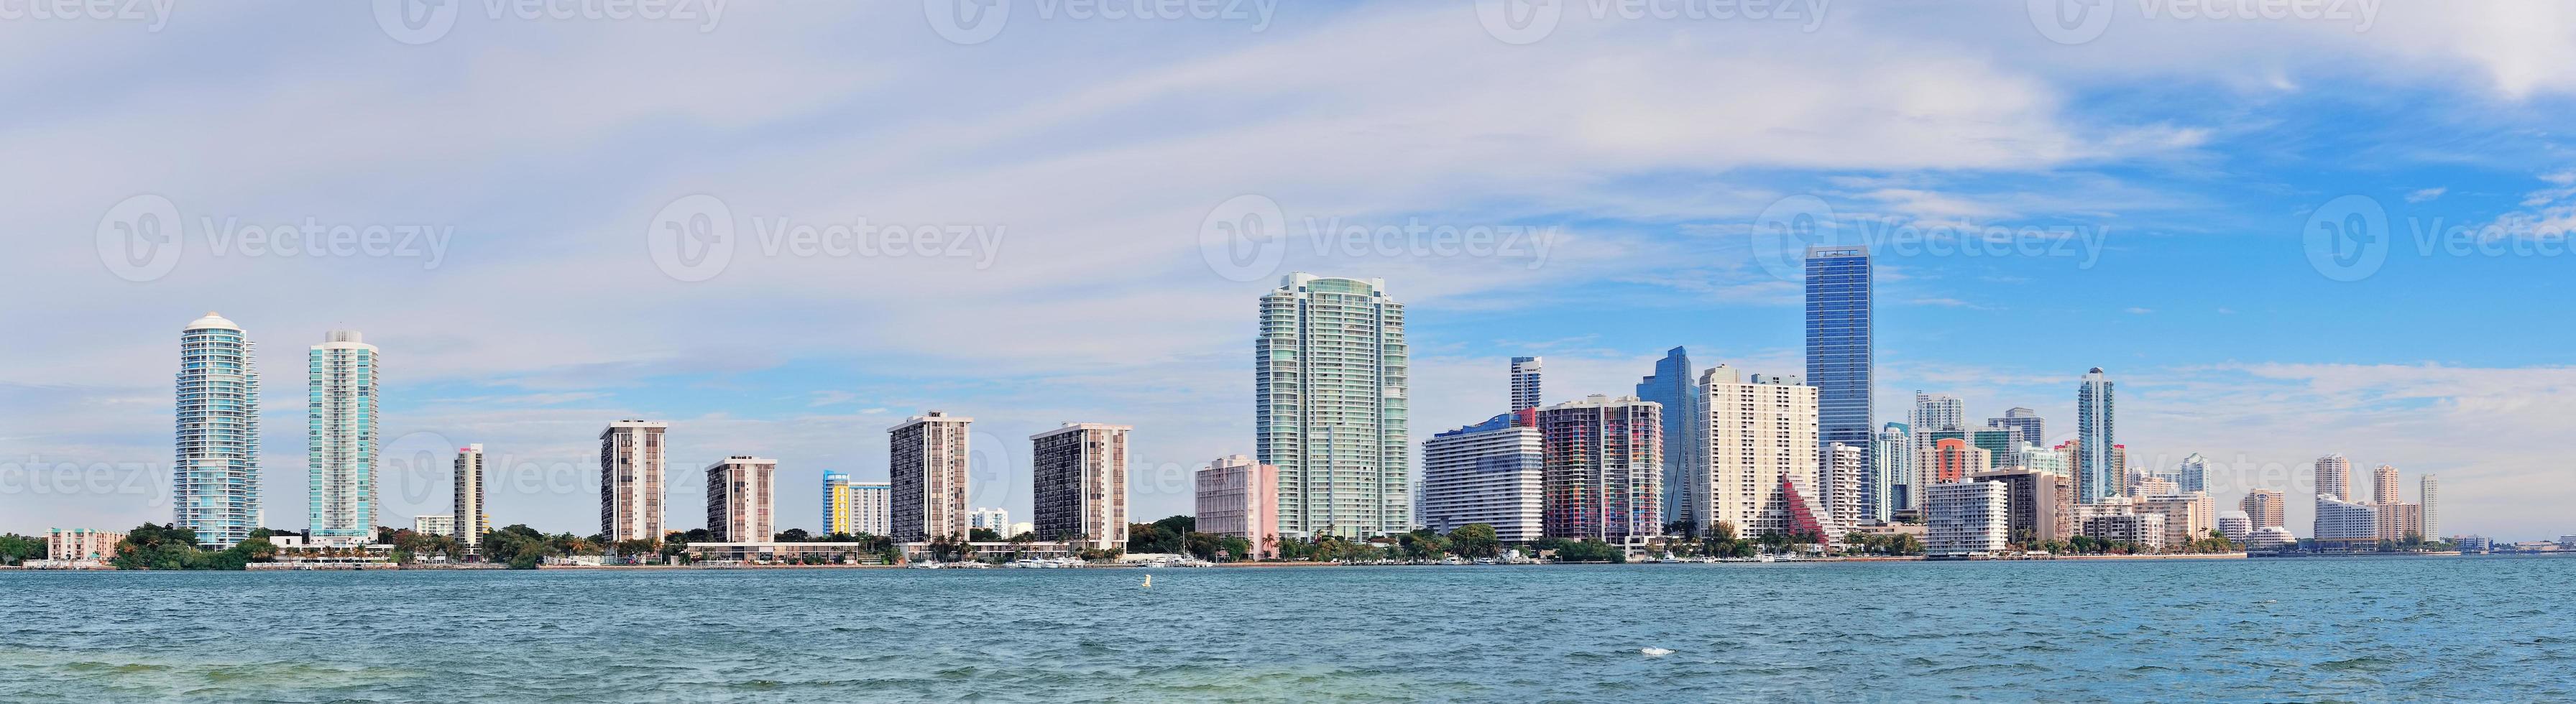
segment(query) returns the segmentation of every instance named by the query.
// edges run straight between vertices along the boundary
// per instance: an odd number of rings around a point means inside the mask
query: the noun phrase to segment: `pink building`
[[[1277,556],[1278,519],[1276,514],[1278,473],[1274,465],[1254,463],[1251,458],[1238,454],[1217,459],[1197,472],[1195,514],[1197,532],[1241,537],[1252,543],[1261,557]]]
[[[89,529],[64,529],[56,528],[50,530],[48,537],[48,559],[58,561],[103,561],[114,558],[117,544],[127,537],[126,533],[101,531]]]

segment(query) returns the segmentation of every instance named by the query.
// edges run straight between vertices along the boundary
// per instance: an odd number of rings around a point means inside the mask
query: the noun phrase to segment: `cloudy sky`
[[[2576,212],[2576,10],[2545,2],[2252,4],[2175,2],[1730,4],[1722,1],[1109,4],[1080,0],[622,4],[162,3],[104,15],[11,9],[0,20],[0,143],[10,344],[0,347],[0,531],[165,521],[177,332],[210,309],[240,322],[263,347],[268,524],[304,527],[303,350],[335,326],[358,329],[384,350],[385,524],[446,510],[448,452],[480,442],[495,456],[495,517],[552,531],[595,532],[596,434],[615,418],[672,420],[674,528],[696,527],[700,467],[732,453],[780,459],[782,527],[813,527],[821,471],[883,477],[886,427],[929,408],[976,418],[976,501],[1027,517],[1027,436],[1066,420],[1133,424],[1138,519],[1189,511],[1188,473],[1214,456],[1250,450],[1256,299],[1289,270],[1379,279],[1411,309],[1416,437],[1487,418],[1503,403],[1508,356],[1546,356],[1550,401],[1627,391],[1667,347],[1757,371],[1800,372],[1801,316],[1792,253],[1809,241],[1871,244],[1878,255],[1880,419],[1898,419],[1915,389],[1963,396],[1978,419],[2028,405],[2068,436],[2077,377],[2101,365],[2121,383],[2119,436],[2142,466],[2208,454],[2223,504],[2253,485],[2309,494],[2313,458],[2340,451],[2358,464],[2441,475],[2443,531],[2528,539],[2575,532],[2576,479],[2565,460],[2576,396],[2563,308]],[[2307,535],[2308,502],[2293,498],[2291,526]]]

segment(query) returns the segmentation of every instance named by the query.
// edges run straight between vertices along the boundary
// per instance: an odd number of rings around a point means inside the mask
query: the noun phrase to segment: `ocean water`
[[[1329,700],[1336,701],[2564,701],[2576,699],[2576,558],[2420,558],[2221,561],[1210,569],[1155,569],[1152,589],[1139,588],[1147,570],[886,570],[195,573],[0,573],[0,702],[262,701],[289,702],[536,701],[540,702]]]

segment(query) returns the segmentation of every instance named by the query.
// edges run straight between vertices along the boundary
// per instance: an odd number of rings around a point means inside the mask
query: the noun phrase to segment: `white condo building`
[[[2425,474],[2419,478],[2419,501],[2421,508],[2421,535],[2428,540],[2439,540],[2443,534],[2439,532],[2438,493],[2438,482],[2435,474]]]
[[[891,486],[889,482],[854,482],[849,483],[849,488],[852,505],[852,525],[854,534],[865,534],[875,536],[891,536]]]
[[[1872,518],[1864,515],[1863,509],[1866,483],[1870,481],[1867,454],[1863,449],[1840,443],[1832,443],[1822,450],[1823,462],[1819,486],[1820,502],[1832,523],[1844,526],[1857,525]]]
[[[776,460],[736,454],[705,468],[707,524],[713,542],[751,543],[772,541],[775,531],[775,490]]]
[[[2325,493],[2317,495],[2312,538],[2322,547],[2336,547],[2350,549],[2375,547],[2379,538],[2378,509],[2368,504],[2350,501]]]
[[[1927,555],[1937,557],[1964,557],[1993,555],[2005,551],[2009,544],[2008,486],[2004,482],[1986,481],[1962,481],[1929,486],[1928,491],[1927,523],[1925,542]]]
[[[1510,410],[1515,411],[1537,407],[1543,403],[1542,386],[1542,373],[1543,357],[1512,357],[1509,375]]]
[[[1293,539],[1328,533],[1350,538],[1366,538],[1405,530],[1412,526],[1407,419],[1409,365],[1402,305],[1386,295],[1383,281],[1324,277],[1295,272],[1282,278],[1280,287],[1260,299],[1261,329],[1256,345],[1256,461],[1275,466],[1279,473],[1279,533]]]
[[[255,363],[256,347],[239,326],[213,312],[188,324],[181,334],[180,366],[176,376],[176,449],[172,477],[173,522],[177,527],[194,529],[201,544],[223,549],[247,539],[262,517],[259,428],[259,377]]]
[[[966,538],[971,527],[968,522],[970,418],[947,415],[944,411],[932,410],[889,428],[889,457],[891,536],[898,542],[916,542],[942,538]]]
[[[1514,412],[1474,425],[1440,433],[1423,442],[1422,524],[1443,535],[1464,525],[1480,523],[1491,525],[1502,542],[1528,542],[1542,538],[1543,474],[1541,437],[1531,413]]]
[[[601,489],[600,516],[602,533],[610,541],[660,539],[664,535],[666,495],[665,490],[667,421],[622,420],[611,423],[600,435]]]
[[[1873,450],[1870,456],[1872,471],[1870,491],[1865,494],[1864,511],[1869,522],[1883,524],[1893,521],[1895,511],[1911,509],[1916,478],[1911,425],[1891,421],[1878,430],[1873,440]]]
[[[1794,377],[1752,375],[1749,381],[1725,364],[1705,371],[1698,385],[1704,395],[1700,407],[1708,413],[1702,434],[1707,444],[1700,454],[1708,464],[1690,473],[1693,514],[1733,526],[1739,535],[1752,536],[1767,532],[1788,532],[1789,507],[1778,488],[1784,476],[1806,496],[1814,496],[1818,476],[1818,390]]]
[[[1132,426],[1091,423],[1066,423],[1060,428],[1031,436],[1033,489],[1032,502],[1034,531],[1039,540],[1072,542],[1081,548],[1101,550],[1123,549],[1128,539],[1128,438]]]
[[[469,548],[478,547],[483,536],[491,530],[484,489],[485,471],[484,445],[471,444],[459,449],[453,465],[452,484],[452,514],[454,521],[451,537],[460,545]]]

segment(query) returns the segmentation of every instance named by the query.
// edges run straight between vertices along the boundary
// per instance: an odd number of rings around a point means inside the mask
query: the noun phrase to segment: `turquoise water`
[[[0,573],[0,701],[558,701],[563,702],[1231,700],[1717,701],[2140,700],[2548,701],[2576,696],[2576,558],[2351,559],[2347,560],[1154,570],[1154,587],[1139,589],[1144,570],[879,570],[262,573]]]

